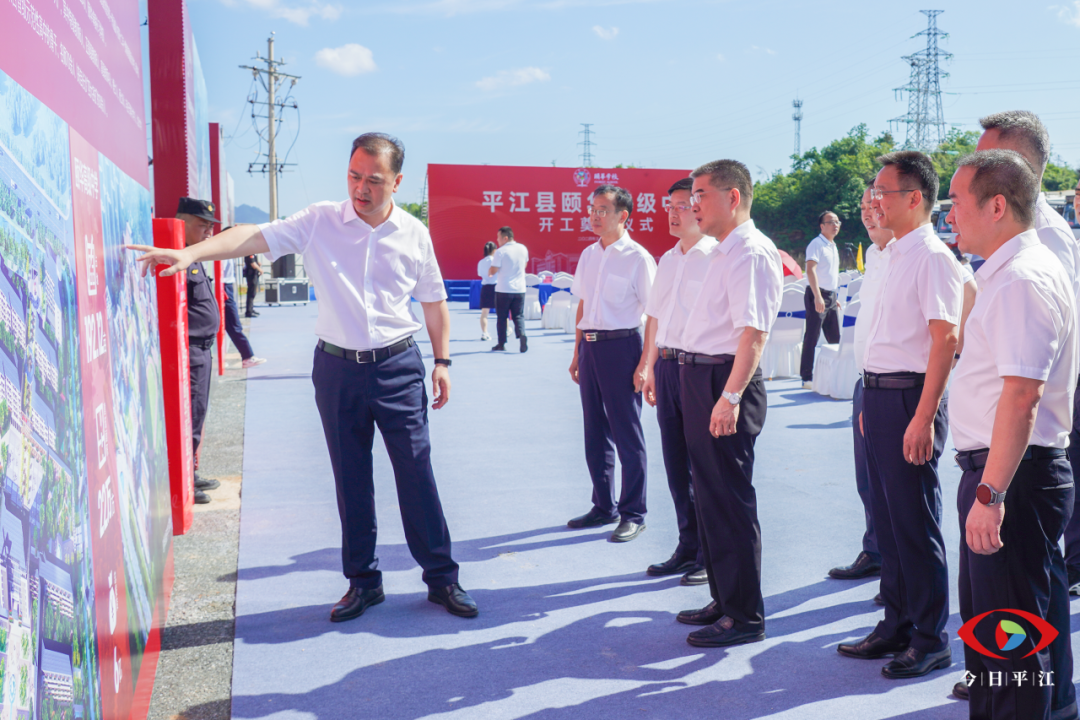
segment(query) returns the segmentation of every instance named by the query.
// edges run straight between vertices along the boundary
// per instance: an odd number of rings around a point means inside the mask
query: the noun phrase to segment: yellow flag
[[[863,247],[860,241],[858,248],[856,262],[857,269],[861,273],[865,272],[863,254]]]

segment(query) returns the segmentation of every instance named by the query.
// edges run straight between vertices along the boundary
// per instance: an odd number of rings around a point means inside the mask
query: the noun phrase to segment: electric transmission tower
[[[904,148],[929,152],[935,149],[945,138],[945,124],[942,103],[941,79],[949,76],[940,69],[940,61],[952,59],[952,54],[941,50],[938,44],[940,39],[948,37],[947,33],[941,32],[937,26],[937,17],[943,10],[921,10],[928,19],[928,28],[912,37],[926,36],[926,49],[902,58],[912,66],[907,86],[895,89],[898,99],[902,99],[904,91],[908,93],[908,111],[906,115],[890,120],[890,124],[903,124],[907,126]]]
[[[801,122],[803,118],[803,114],[802,107],[804,102],[799,99],[795,99],[792,103],[794,110],[792,118],[795,123],[794,146],[794,154],[797,156],[801,155]]]
[[[591,141],[591,124],[583,124],[581,125],[584,129],[579,131],[579,135],[583,135],[583,141],[577,144],[583,147],[581,155],[581,167],[592,167],[594,164],[594,159],[592,153],[592,148],[597,144]]]
[[[259,80],[267,95],[267,101],[259,101],[257,96],[250,97],[248,101],[252,106],[252,118],[264,118],[267,122],[265,134],[256,127],[259,136],[267,141],[267,150],[265,154],[260,151],[255,162],[249,163],[248,173],[261,172],[269,176],[269,217],[271,221],[278,219],[278,194],[277,181],[285,166],[295,164],[278,161],[275,142],[278,128],[282,120],[283,111],[287,107],[298,110],[298,106],[289,94],[283,99],[278,100],[278,92],[286,79],[291,81],[289,89],[296,85],[300,77],[280,72],[278,68],[284,65],[284,61],[274,60],[274,32],[268,39],[268,54],[266,58],[260,57],[258,53],[253,60],[267,64],[265,68],[250,66],[239,66],[243,69],[250,70],[255,78]],[[256,114],[256,106],[265,106],[266,115]]]

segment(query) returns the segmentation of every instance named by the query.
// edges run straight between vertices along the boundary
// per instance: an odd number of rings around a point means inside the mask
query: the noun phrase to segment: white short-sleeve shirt
[[[701,292],[688,317],[683,334],[683,351],[712,355],[735,354],[744,329],[750,327],[766,332],[770,331],[779,313],[783,286],[782,265],[778,251],[772,241],[755,227],[754,222],[750,220],[735,228],[710,254],[710,262]]]
[[[839,279],[839,255],[836,243],[819,234],[808,246],[806,252],[806,262],[813,261],[817,263],[815,270],[817,276],[819,289],[834,292],[838,289]]]
[[[591,244],[582,252],[577,265],[571,289],[571,293],[584,301],[584,313],[577,327],[583,330],[606,330],[633,329],[641,326],[656,270],[656,262],[648,252],[625,232],[619,240],[604,248],[601,240]]]
[[[1080,248],[1068,223],[1047,201],[1044,193],[1040,192],[1035,211],[1035,230],[1040,241],[1049,248],[1062,265],[1071,284],[1074,294],[1080,297]]]
[[[497,275],[489,275],[489,271],[492,265],[493,255],[489,255],[480,260],[478,264],[478,274],[481,279],[482,277],[482,285],[494,285],[497,281]]]
[[[875,305],[892,248],[895,239],[891,239],[883,250],[875,244],[871,244],[865,255],[865,272],[859,294],[860,308],[855,325],[853,343],[854,356],[861,372],[863,367],[866,344]]]
[[[656,343],[658,347],[681,349],[682,335],[687,319],[703,286],[704,279],[709,266],[710,254],[718,244],[714,238],[704,236],[687,253],[683,253],[680,241],[662,256],[658,264],[655,277],[645,314],[657,319]]]
[[[315,330],[317,336],[327,342],[352,350],[369,350],[391,345],[413,334],[423,327],[410,310],[410,296],[421,302],[437,302],[446,299],[447,295],[428,230],[422,223],[395,204],[388,219],[374,229],[358,217],[350,200],[339,202],[326,201],[313,204],[286,219],[258,225],[268,245],[270,260],[292,253],[303,254],[305,268],[319,298],[319,312]]]
[[[863,365],[865,371],[877,373],[908,372],[926,373],[932,341],[928,323],[933,320],[941,320],[959,326],[963,304],[962,277],[959,264],[951,252],[935,233],[931,224],[927,222],[891,244],[883,281],[875,303],[868,334]]]
[[[526,293],[525,275],[529,257],[527,247],[513,240],[510,240],[498,248],[493,256],[492,266],[499,268],[497,275],[496,292],[512,294]]]
[[[965,349],[954,371],[949,406],[950,423],[956,448],[960,451],[989,448],[999,399],[1007,376],[1045,381],[1029,445],[1066,448],[1072,424],[1073,400],[1078,369],[1075,298],[1069,278],[1060,263],[1052,262],[1053,252],[1041,243],[1036,231],[1029,230],[1008,241],[989,257],[976,274],[980,290],[965,326]]]

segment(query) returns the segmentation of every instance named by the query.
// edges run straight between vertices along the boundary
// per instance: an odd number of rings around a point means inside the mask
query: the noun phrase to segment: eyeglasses
[[[885,191],[877,188],[871,188],[870,193],[872,199],[883,199],[884,195],[895,193],[905,193],[919,191],[916,189],[906,189]]]
[[[670,211],[681,212],[679,213],[690,211],[691,209],[691,205],[683,204],[671,204],[668,209]]]
[[[594,206],[588,206],[586,209],[589,214],[598,216],[602,218],[614,211],[604,208],[598,208]]]
[[[691,193],[692,202],[700,205],[701,197],[708,192],[712,192],[705,190],[698,190]],[[729,187],[725,188],[716,189],[715,192],[725,192],[729,191],[734,188]]]

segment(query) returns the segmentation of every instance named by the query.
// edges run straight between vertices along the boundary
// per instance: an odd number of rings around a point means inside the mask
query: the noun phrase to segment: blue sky
[[[210,116],[235,137],[226,148],[228,167],[236,182],[237,202],[267,207],[266,178],[245,172],[257,146],[245,102],[253,78],[238,67],[264,51],[269,32],[276,31],[276,52],[289,63],[284,70],[303,77],[292,93],[300,106],[300,132],[288,161],[300,164],[280,185],[280,212],[285,215],[321,199],[344,199],[348,149],[354,136],[369,129],[393,133],[405,142],[407,154],[400,200],[419,200],[427,163],[577,166],[580,123],[593,123],[595,165],[634,164],[642,167],[689,168],[723,156],[743,160],[759,178],[788,167],[793,145],[792,99],[803,99],[802,147],[822,146],[863,122],[877,135],[908,108],[892,91],[908,82],[909,67],[900,57],[923,48],[924,38],[911,38],[927,26],[921,8],[943,9],[938,26],[950,35],[941,45],[955,56],[943,66],[950,75],[943,83],[946,123],[976,130],[978,116],[1003,109],[1024,108],[1039,113],[1051,132],[1055,152],[1073,166],[1080,165],[1080,83],[1070,62],[1080,39],[1080,1],[882,3],[837,1],[671,2],[660,0],[289,0],[187,0],[209,92]],[[290,112],[281,134],[285,150],[296,133],[296,113]]]

